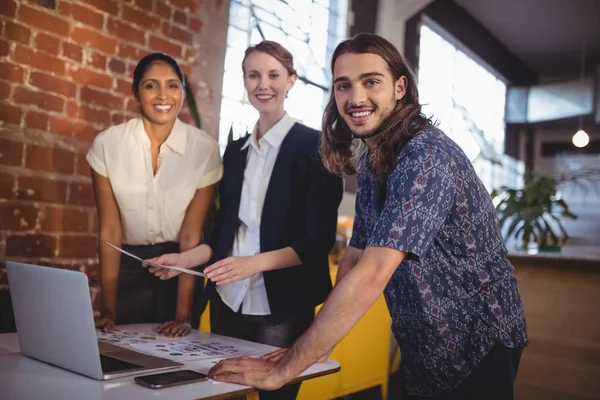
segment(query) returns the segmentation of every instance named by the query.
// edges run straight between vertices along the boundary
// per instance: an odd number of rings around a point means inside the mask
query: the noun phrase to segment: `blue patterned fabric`
[[[401,349],[402,360],[401,367],[408,391],[411,395],[432,396],[452,389],[465,379],[497,342],[509,347],[525,347],[528,343],[524,312],[513,267],[508,260],[496,213],[490,197],[463,151],[439,129],[431,126],[409,141],[400,152],[394,170],[388,174],[385,198],[380,198],[380,184],[365,167],[366,151],[359,166],[355,221],[350,245],[362,249],[368,247],[389,247],[408,253],[393,275],[384,292],[392,321],[392,329]]]

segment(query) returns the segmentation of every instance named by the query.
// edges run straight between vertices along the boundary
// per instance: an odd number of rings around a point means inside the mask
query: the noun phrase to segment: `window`
[[[298,73],[298,79],[286,102],[286,109],[291,116],[316,129],[320,129],[324,107],[329,97],[330,78],[329,62],[336,45],[346,37],[348,0],[232,0],[230,4],[230,22],[227,39],[219,132],[219,142],[222,152],[227,144],[230,128],[234,139],[242,137],[252,130],[259,114],[249,103],[244,88],[241,64],[246,48],[263,40],[272,40],[280,43],[294,55],[294,67]]]
[[[424,113],[438,121],[440,128],[460,146],[472,162],[479,177],[489,191],[504,185],[519,186],[524,172],[524,164],[504,154],[505,125],[504,120],[506,89],[506,84],[478,62],[437,33],[428,24],[422,24],[420,31],[420,52],[418,78],[419,93]]]

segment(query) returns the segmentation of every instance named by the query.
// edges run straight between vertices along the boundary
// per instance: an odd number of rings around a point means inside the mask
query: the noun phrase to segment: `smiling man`
[[[288,382],[317,360],[328,355],[336,344],[347,334],[379,296],[384,292],[392,320],[392,330],[400,346],[402,357],[403,399],[513,399],[513,385],[523,348],[527,345],[526,324],[513,266],[508,261],[495,210],[489,196],[463,151],[422,114],[414,75],[396,49],[386,40],[376,35],[362,34],[339,44],[332,57],[333,92],[323,119],[322,157],[327,168],[334,173],[358,173],[356,211],[352,239],[339,264],[337,284],[310,328],[291,348],[266,355],[260,360],[245,358],[222,361],[209,372],[215,380],[241,383],[265,389],[275,389]],[[363,141],[367,147],[355,168],[353,153],[355,139]]]

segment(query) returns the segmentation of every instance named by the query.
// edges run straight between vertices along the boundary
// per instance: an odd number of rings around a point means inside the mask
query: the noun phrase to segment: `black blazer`
[[[260,240],[261,253],[280,249],[291,246],[302,261],[301,265],[263,273],[270,308],[273,315],[293,315],[323,303],[332,288],[329,270],[328,255],[335,243],[337,222],[337,212],[343,193],[342,179],[328,172],[324,167],[319,155],[320,133],[297,122],[287,134],[281,145],[268,186],[261,217]],[[224,175],[219,185],[220,209],[216,216],[215,229],[209,241],[213,251],[213,262],[226,258],[230,254],[239,223],[238,217],[242,187],[249,148],[242,149],[248,137],[233,142],[228,145],[223,158]]]

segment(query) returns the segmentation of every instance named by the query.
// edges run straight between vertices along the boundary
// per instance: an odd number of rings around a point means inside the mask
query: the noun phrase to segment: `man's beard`
[[[378,135],[383,131],[379,128],[381,128],[381,124],[377,129],[374,129],[371,133],[365,134],[361,134],[359,135],[354,132],[348,127],[349,130],[351,134],[354,139],[359,139],[363,140],[372,138]]]
[[[394,107],[388,114],[381,122],[372,132],[364,134],[357,134],[353,132],[345,121],[344,122],[347,126],[350,133],[354,139],[358,139],[362,140],[371,139],[379,135],[384,131],[383,127],[387,125],[388,120],[391,118],[394,111]]]
[[[385,130],[381,128],[386,126],[388,121],[392,116],[396,108],[397,102],[394,97],[394,104],[378,126],[371,132],[366,134],[357,134],[353,132],[345,121],[344,122],[347,126],[353,138],[356,139],[364,140],[373,138],[377,136]],[[377,106],[376,109],[380,109]]]

